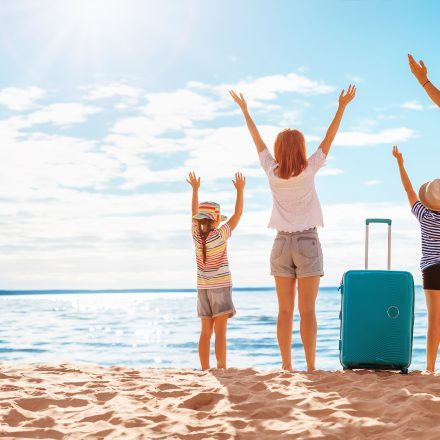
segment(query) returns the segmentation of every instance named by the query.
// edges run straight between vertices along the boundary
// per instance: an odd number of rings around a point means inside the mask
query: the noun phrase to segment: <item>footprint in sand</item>
[[[232,426],[237,429],[243,429],[248,426],[248,423],[242,420],[233,420],[229,422],[231,426]]]
[[[152,392],[151,395],[158,398],[168,398],[181,397],[185,395],[185,392],[177,390],[173,390],[175,391],[164,391]]]
[[[183,408],[202,411],[210,411],[219,401],[223,399],[224,396],[220,395],[216,393],[204,393],[202,392],[188,399],[181,403],[178,407]]]
[[[234,404],[238,404],[243,402],[247,400],[250,396],[249,394],[238,394],[234,393],[229,396],[229,401]]]
[[[134,419],[130,419],[123,422],[123,426],[126,428],[137,428],[147,426],[148,424],[146,421],[140,418],[136,418]]]
[[[104,403],[114,398],[117,394],[117,392],[99,392],[101,393],[97,393],[93,396],[98,400],[99,403]]]
[[[95,415],[85,417],[80,420],[80,422],[87,422],[94,423],[100,421],[107,421],[111,419],[113,417],[114,413],[113,411],[109,411],[104,413],[98,414],[93,414]]]
[[[0,373],[0,379],[11,379],[16,380],[21,378],[19,376],[15,376],[9,375],[2,373]]]
[[[281,406],[276,406],[268,408],[260,408],[255,411],[251,413],[251,419],[279,419],[283,417],[287,416],[292,412],[292,407],[287,405]]]
[[[93,433],[93,436],[86,437],[88,438],[99,439],[103,439],[105,438],[113,432],[116,430],[112,428],[108,429],[107,429],[96,432]]]
[[[2,431],[1,433],[3,438],[9,439],[26,438],[52,439],[56,440],[65,438],[65,434],[63,432],[53,429],[46,429],[38,428],[40,429],[35,429],[31,431],[27,430],[23,431],[14,431],[10,432],[11,436],[7,436],[2,434],[9,434],[9,431]]]
[[[22,387],[20,387],[12,385],[5,385],[1,387],[0,386],[0,391],[4,392],[15,391],[22,390]]]
[[[172,384],[164,383],[157,386],[157,387],[160,391],[173,390],[179,389],[181,388],[177,386]]]
[[[58,406],[63,408],[70,407],[79,407],[88,405],[88,401],[81,399],[77,399],[73,398],[69,399],[59,399],[61,400],[53,399],[41,398],[35,397],[37,398],[24,398],[16,400],[15,403],[22,408],[29,411],[41,411],[47,409],[51,405]]]
[[[52,417],[48,416],[46,416],[31,421],[23,425],[24,426],[28,427],[49,428],[53,427],[55,425],[55,421]]]
[[[266,391],[267,389],[266,385],[264,383],[260,382],[258,382],[250,387],[251,390],[254,391]]]
[[[19,425],[23,422],[28,420],[30,419],[16,409],[11,409],[7,415],[3,418],[3,423],[4,421],[7,425],[15,427]]]

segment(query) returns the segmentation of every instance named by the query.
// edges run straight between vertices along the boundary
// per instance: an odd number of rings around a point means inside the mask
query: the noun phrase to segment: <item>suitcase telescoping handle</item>
[[[369,234],[369,223],[383,223],[388,224],[388,251],[387,266],[389,271],[391,267],[391,227],[392,219],[370,218],[366,220],[366,224],[365,247],[365,270],[369,269],[368,268],[368,256]]]

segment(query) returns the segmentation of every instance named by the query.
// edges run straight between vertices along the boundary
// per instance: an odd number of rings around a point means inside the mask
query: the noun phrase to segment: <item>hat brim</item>
[[[193,219],[198,220],[206,219],[214,221],[208,214],[202,213],[198,213],[192,217]],[[226,216],[222,215],[220,215],[220,221],[224,221],[228,218]]]

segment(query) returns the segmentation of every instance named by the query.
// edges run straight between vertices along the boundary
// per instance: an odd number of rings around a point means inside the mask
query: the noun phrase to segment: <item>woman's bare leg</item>
[[[212,334],[213,328],[213,319],[207,318],[201,318],[201,331],[200,335],[198,348],[200,361],[202,370],[210,369],[210,364],[209,360],[210,356],[210,342]]]
[[[315,305],[320,283],[320,276],[312,276],[298,279],[298,304],[300,316],[300,332],[305,354],[307,366],[307,370],[311,371],[315,370],[316,341],[317,333],[317,325],[315,309]]]
[[[223,315],[218,317],[214,318],[215,343],[215,350],[217,362],[217,368],[226,369],[226,335],[228,315]]]
[[[295,296],[296,278],[275,276],[275,281],[279,308],[277,326],[277,337],[282,360],[282,368],[286,370],[292,370],[291,352],[292,340],[292,332],[294,304]]]
[[[440,341],[440,290],[425,290],[424,289],[428,313],[427,347],[427,371],[434,372],[437,355]]]

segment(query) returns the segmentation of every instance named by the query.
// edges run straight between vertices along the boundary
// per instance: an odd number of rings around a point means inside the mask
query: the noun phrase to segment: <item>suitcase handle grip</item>
[[[366,226],[365,241],[365,270],[369,269],[368,268],[368,256],[369,234],[369,223],[382,223],[388,225],[388,244],[387,267],[389,271],[391,268],[391,229],[392,219],[371,218],[367,218],[365,222]]]
[[[371,223],[385,223],[391,226],[392,222],[392,220],[391,219],[373,218],[369,218],[365,220],[366,225],[368,225]]]

